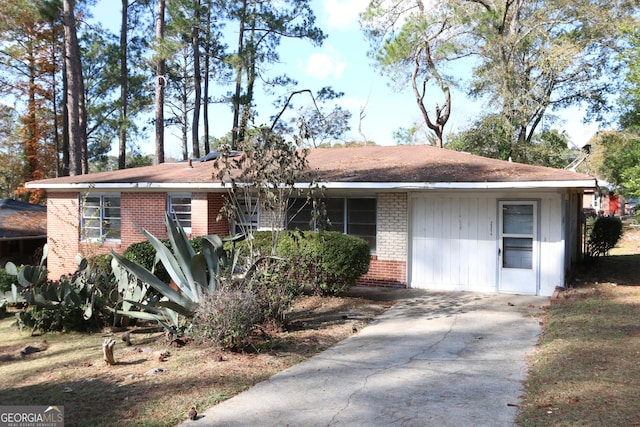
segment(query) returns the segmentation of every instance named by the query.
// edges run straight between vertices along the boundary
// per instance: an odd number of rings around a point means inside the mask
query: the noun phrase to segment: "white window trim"
[[[174,212],[172,202],[172,198],[176,198],[180,197],[185,198],[189,198],[190,202],[190,212],[189,210],[190,218],[190,222],[191,226],[187,227],[183,227],[185,233],[191,233],[192,231],[193,218],[192,213],[192,202],[193,198],[191,193],[167,193],[167,212],[172,220],[174,217]]]
[[[120,193],[88,193],[80,195],[80,238],[81,242],[114,242],[118,243],[121,242],[122,234],[122,217],[121,212],[118,218],[120,221],[120,238],[106,238],[103,228],[103,224],[105,220],[104,211],[105,207],[104,202],[104,198],[118,198],[121,204],[122,198]],[[99,197],[99,204],[100,218],[99,218],[101,237],[85,237],[85,200],[90,197],[95,198]]]

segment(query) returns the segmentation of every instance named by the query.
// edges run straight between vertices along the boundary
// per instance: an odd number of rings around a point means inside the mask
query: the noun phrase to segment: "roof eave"
[[[586,180],[521,181],[479,182],[352,182],[321,182],[316,184],[329,189],[348,189],[411,190],[456,189],[525,189],[548,188],[596,188],[595,178]],[[36,188],[48,190],[64,190],[68,191],[89,190],[107,190],[111,191],[122,190],[150,189],[167,190],[227,190],[231,185],[218,182],[198,183],[153,183],[149,182],[133,183],[39,183],[36,181],[25,184],[27,188]],[[313,184],[307,183],[296,183],[295,188],[309,188]]]
[[[107,190],[111,191],[122,190],[151,189],[167,190],[168,189],[213,190],[223,190],[229,188],[230,185],[217,182],[187,183],[169,183],[147,182],[125,183],[45,183],[34,181],[24,184],[28,188],[33,188],[49,190],[64,190],[68,191],[87,190]]]
[[[370,182],[322,182],[316,184],[328,189],[360,189],[401,190],[426,190],[445,189],[449,190],[454,189],[537,189],[560,188],[593,188],[597,185],[595,179],[589,179],[585,180],[560,180],[548,181],[486,182],[390,182],[386,183]],[[296,188],[309,188],[310,183],[297,183]]]

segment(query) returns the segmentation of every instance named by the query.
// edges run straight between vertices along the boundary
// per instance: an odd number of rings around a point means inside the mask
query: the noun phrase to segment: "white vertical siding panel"
[[[496,287],[495,282],[496,261],[495,248],[495,198],[486,196],[471,197],[467,194],[453,197],[438,195],[434,196],[414,197],[412,207],[413,234],[412,239],[412,286],[436,289],[447,289],[487,291],[494,291]]]
[[[427,249],[426,245],[427,237],[427,223],[428,217],[426,208],[427,200],[415,198],[411,202],[412,209],[411,226],[412,233],[411,240],[411,254],[412,258],[411,269],[411,287],[418,288],[423,287],[420,280],[426,276],[426,270],[427,260],[426,255]]]
[[[565,243],[563,238],[562,205],[563,201],[561,195],[555,193],[555,195],[543,198],[541,203],[540,238],[540,286],[539,293],[542,295],[550,295],[557,286],[563,286],[564,282],[564,255]]]
[[[445,259],[445,254],[448,249],[448,242],[446,238],[446,234],[444,216],[444,210],[443,203],[439,200],[430,198],[429,202],[432,208],[433,226],[429,233],[430,239],[429,238],[430,252],[432,255],[432,273],[428,278],[429,282],[433,283],[435,281],[441,282],[444,275],[444,270],[443,263]]]
[[[473,259],[473,271],[470,284],[473,290],[482,291],[495,291],[497,286],[496,268],[497,264],[497,251],[496,247],[497,231],[497,227],[496,214],[497,210],[495,197],[485,197],[478,198],[478,210],[476,214],[476,221],[478,233],[476,236],[477,247]]]

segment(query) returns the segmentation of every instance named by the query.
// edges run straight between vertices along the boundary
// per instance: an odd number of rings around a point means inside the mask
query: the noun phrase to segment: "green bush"
[[[363,239],[338,232],[324,231],[320,232],[310,231],[281,231],[279,238],[276,256],[288,259],[291,272],[286,276],[290,279],[308,286],[315,292],[322,295],[338,295],[345,292],[356,283],[357,279],[367,272],[370,264],[370,250],[367,242]],[[268,255],[271,253],[272,235],[271,231],[259,231],[253,233],[253,246],[255,252]],[[242,257],[246,257],[249,252],[247,241],[239,241],[235,247]],[[227,243],[224,248],[231,251],[231,244]]]
[[[591,257],[595,257],[607,255],[610,250],[615,247],[622,235],[622,222],[620,218],[611,216],[597,218],[590,233],[587,246],[587,256]]]
[[[113,318],[112,312],[109,308],[111,289],[111,282],[103,264],[105,257],[96,258],[93,264],[79,256],[75,257],[78,268],[71,276],[63,275],[59,281],[47,281],[47,270],[45,265],[46,251],[40,264],[35,266],[27,265],[18,266],[9,262],[6,266],[6,272],[12,276],[17,293],[5,294],[5,303],[18,304],[22,309],[16,313],[18,327],[29,328],[33,331],[39,330],[43,332],[76,330],[80,331],[97,330],[110,323]]]
[[[297,275],[306,285],[310,285],[313,291],[322,295],[341,295],[356,283],[357,279],[368,271],[370,262],[370,250],[367,242],[363,239],[337,232],[325,231],[321,232],[284,232],[278,244],[278,255],[288,259],[295,270]]]
[[[15,276],[10,274],[4,269],[0,269],[0,294],[2,294],[11,290],[11,284],[16,282],[16,278]]]
[[[284,323],[286,319],[286,313],[295,299],[301,295],[303,288],[302,284],[296,277],[295,272],[292,268],[288,260],[268,257],[259,259],[247,273],[242,284],[243,288],[253,293],[256,299],[261,311],[263,321],[270,321],[280,324]]]

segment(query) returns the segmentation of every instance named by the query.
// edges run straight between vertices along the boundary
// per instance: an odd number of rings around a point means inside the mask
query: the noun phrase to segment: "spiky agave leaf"
[[[188,295],[175,290],[152,274],[149,270],[123,257],[123,256],[112,250],[112,255],[116,258],[121,265],[137,277],[142,281],[148,284],[170,300],[181,306],[185,307],[185,309],[192,311],[197,307],[197,303]]]

